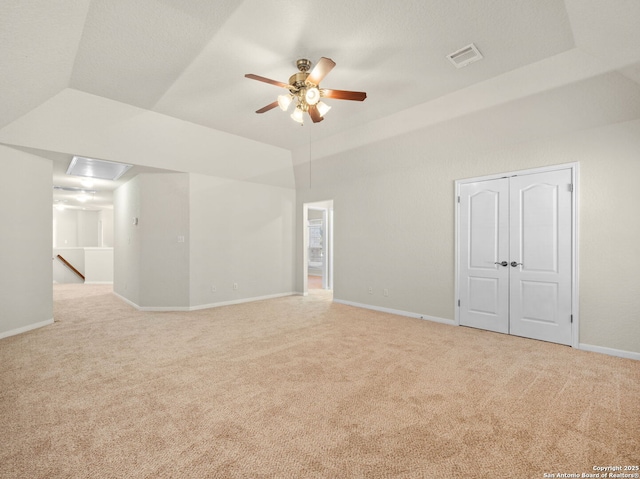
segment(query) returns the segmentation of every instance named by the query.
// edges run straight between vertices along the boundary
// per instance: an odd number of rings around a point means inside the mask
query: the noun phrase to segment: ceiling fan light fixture
[[[278,104],[282,111],[286,111],[293,100],[293,95],[291,94],[285,94],[283,95],[279,95],[278,98]]]
[[[316,106],[317,109],[320,115],[320,116],[324,117],[327,112],[331,109],[331,107],[323,102],[318,102]]]
[[[300,59],[295,63],[299,71],[290,77],[288,83],[274,80],[253,74],[245,74],[246,78],[256,80],[286,89],[289,93],[277,96],[277,100],[257,110],[256,114],[262,114],[279,106],[285,112],[293,102],[294,110],[290,116],[293,120],[302,125],[304,124],[304,114],[308,113],[313,123],[322,122],[324,115],[332,108],[320,101],[323,97],[340,100],[362,101],[366,99],[366,92],[321,89],[320,84],[326,76],[336,65],[330,58],[322,57],[311,71],[311,62],[306,59]]]
[[[304,117],[303,112],[300,108],[296,107],[296,108],[292,114],[291,113],[291,118],[302,125],[304,122]]]
[[[316,87],[311,87],[306,89],[305,96],[305,100],[308,105],[316,105],[320,100],[320,92],[318,88]]]

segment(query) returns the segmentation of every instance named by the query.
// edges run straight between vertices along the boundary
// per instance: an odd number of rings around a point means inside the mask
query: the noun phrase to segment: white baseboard
[[[126,303],[134,308],[138,310],[140,310],[140,307],[135,303],[131,301],[125,297],[114,291],[113,290],[113,294]]]
[[[188,307],[146,307],[140,306],[127,298],[114,291],[113,294],[115,295],[123,301],[134,308],[139,311],[156,312],[186,311],[190,311]]]
[[[256,297],[246,298],[194,306],[179,306],[157,307],[146,307],[140,306],[119,294],[114,292],[115,295],[131,306],[140,311],[151,312],[183,312],[194,311],[219,307],[224,306],[246,303],[263,300],[272,299],[280,297],[291,296],[295,294],[294,292],[280,293]]]
[[[85,281],[84,284],[89,285],[113,285],[113,281]]]
[[[187,310],[192,311],[206,309],[224,306],[246,303],[289,296],[297,294],[293,292],[288,292],[286,293],[280,293],[256,297],[246,298],[241,299],[222,302],[207,304],[203,305],[192,306]]]
[[[450,325],[455,325],[455,321],[423,314],[388,308],[376,306],[333,298],[333,302],[370,310],[388,313],[401,316],[409,317],[417,319],[422,319],[434,322]]]
[[[54,318],[47,320],[32,324],[19,328],[14,329],[9,331],[0,332],[0,339],[16,335],[42,327],[50,325],[54,323]]]
[[[338,299],[333,299],[334,302],[360,308],[383,312],[403,316],[419,319],[423,319],[440,323],[451,325],[455,325],[455,321],[437,317],[399,310],[360,303]],[[612,356],[635,360],[640,360],[640,353],[636,352],[621,350],[599,346],[597,346],[580,343],[577,349],[604,354]]]
[[[144,312],[187,312],[191,311],[190,307],[183,307],[179,306],[171,307],[173,306],[161,307],[144,307],[138,306],[137,309]]]
[[[582,343],[578,344],[578,349],[586,351],[595,352],[612,356],[636,360],[640,360],[640,353],[636,352],[621,350],[599,346],[590,345]]]

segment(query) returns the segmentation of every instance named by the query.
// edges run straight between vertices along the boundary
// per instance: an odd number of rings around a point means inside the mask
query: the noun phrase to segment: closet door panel
[[[507,178],[462,185],[460,191],[460,256],[459,260],[460,296],[460,324],[503,333],[508,333],[508,287],[509,267],[501,264],[506,264],[508,257],[508,193],[509,189]]]
[[[571,273],[572,223],[571,170],[561,170],[536,174],[510,177],[510,323],[509,330],[511,334],[564,344],[571,344]]]

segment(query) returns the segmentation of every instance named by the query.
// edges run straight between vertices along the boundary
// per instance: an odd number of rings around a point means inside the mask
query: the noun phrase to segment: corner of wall
[[[11,178],[0,190],[0,203],[11,207],[0,208],[0,224],[9,226],[0,237],[0,249],[3,253],[3,265],[0,269],[0,336],[4,334],[16,334],[50,323],[53,317],[52,226],[52,201],[51,197],[52,177],[52,161],[0,145],[0,169],[5,177]]]

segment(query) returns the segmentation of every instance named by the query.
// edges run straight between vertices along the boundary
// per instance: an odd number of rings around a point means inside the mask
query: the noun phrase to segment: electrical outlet
[[[370,286],[368,288],[368,294],[372,295],[373,293],[373,288],[374,287]]]
[[[383,291],[384,296],[387,297],[389,296],[389,291],[386,287]]]
[[[236,290],[238,290],[238,283],[234,282],[233,284],[233,288],[234,292]]]

